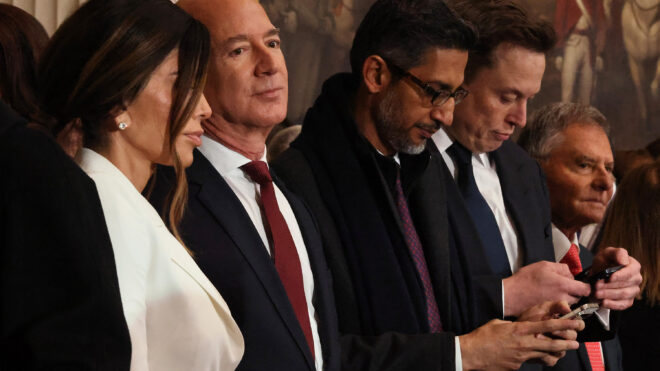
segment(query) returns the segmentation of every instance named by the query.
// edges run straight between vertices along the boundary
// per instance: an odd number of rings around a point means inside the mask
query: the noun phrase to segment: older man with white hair
[[[579,231],[588,224],[602,222],[608,203],[612,196],[614,179],[613,175],[614,161],[609,139],[609,125],[603,115],[596,108],[586,105],[571,103],[555,103],[541,108],[533,114],[528,124],[521,133],[519,144],[534,158],[538,160],[546,176],[550,199],[552,226],[552,238],[556,262],[567,264],[573,276],[592,265],[594,258],[590,251],[580,245],[578,238]],[[584,342],[577,351],[569,351],[564,359],[560,360],[556,366],[560,369],[598,369],[603,366],[610,370],[622,370],[622,358],[618,338],[612,340]],[[600,310],[598,316],[605,327],[609,327],[609,310]],[[595,302],[599,298],[595,297],[590,300]],[[590,333],[588,328],[584,334]]]

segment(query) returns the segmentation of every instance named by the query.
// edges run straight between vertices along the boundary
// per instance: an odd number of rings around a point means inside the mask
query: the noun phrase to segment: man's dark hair
[[[357,29],[350,54],[350,61],[354,76],[360,76],[365,59],[372,55],[377,55],[395,64],[405,70],[421,65],[423,56],[431,48],[469,50],[476,41],[476,33],[473,27],[461,19],[441,0],[377,0],[371,7]]]
[[[501,43],[508,43],[541,53],[546,53],[552,49],[556,41],[556,34],[551,24],[544,20],[530,18],[524,9],[510,0],[456,0],[451,2],[451,6],[460,16],[477,27],[479,38],[475,46],[470,50],[465,75],[465,81],[469,82],[481,68],[494,66],[492,53]]]

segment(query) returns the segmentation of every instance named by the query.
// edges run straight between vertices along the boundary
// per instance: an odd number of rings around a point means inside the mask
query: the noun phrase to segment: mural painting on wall
[[[289,72],[289,100],[288,119],[292,124],[301,121],[307,109],[311,106],[321,90],[321,85],[325,79],[338,72],[349,71],[348,54],[355,30],[360,21],[373,0],[261,0],[272,22],[281,29],[282,45]]]
[[[558,37],[557,47],[548,56],[542,90],[529,105],[530,111],[546,103],[562,100],[589,103],[600,109],[611,122],[614,147],[622,149],[640,148],[660,135],[660,0],[516,0],[534,16],[541,17],[553,23]],[[348,54],[355,30],[373,0],[261,0],[272,21],[282,30],[282,48],[285,55],[289,72],[289,123],[299,123],[320,92],[323,81],[334,73],[349,70]]]

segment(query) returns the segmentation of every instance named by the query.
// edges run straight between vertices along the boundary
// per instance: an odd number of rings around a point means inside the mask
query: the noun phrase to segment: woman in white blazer
[[[82,125],[84,147],[78,157],[79,163],[96,184],[113,246],[123,307],[132,343],[131,370],[234,370],[242,357],[244,348],[243,339],[224,300],[198,267],[179,237],[176,226],[182,215],[187,191],[184,169],[192,163],[192,150],[201,143],[201,120],[210,117],[210,109],[202,93],[209,56],[209,35],[205,27],[166,0],[91,0],[74,13],[56,32],[44,55],[40,69],[40,86],[44,109],[57,119],[56,133],[69,122],[77,119]],[[173,165],[178,175],[178,182],[172,186],[169,213],[170,230],[142,194],[157,164]]]

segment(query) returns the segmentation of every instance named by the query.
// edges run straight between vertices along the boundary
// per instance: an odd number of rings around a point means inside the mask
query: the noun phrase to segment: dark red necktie
[[[601,347],[599,342],[584,342],[593,371],[605,371],[604,362],[601,351]],[[582,271],[581,261],[579,255],[579,248],[576,244],[572,244],[569,250],[559,263],[568,264],[571,274],[576,275]]]
[[[408,207],[406,199],[402,189],[400,177],[397,172],[395,188],[397,206],[404,229],[404,237],[410,252],[424,290],[426,305],[427,319],[431,333],[435,333],[442,332],[442,326],[438,308],[428,270],[422,245],[413,223]]]
[[[266,163],[262,161],[253,161],[240,167],[252,180],[260,185],[262,207],[268,223],[265,227],[270,228],[274,263],[307,342],[313,357],[314,357],[314,346],[303,282],[302,272],[299,257],[292,236],[278,205],[275,194],[274,186]]]

